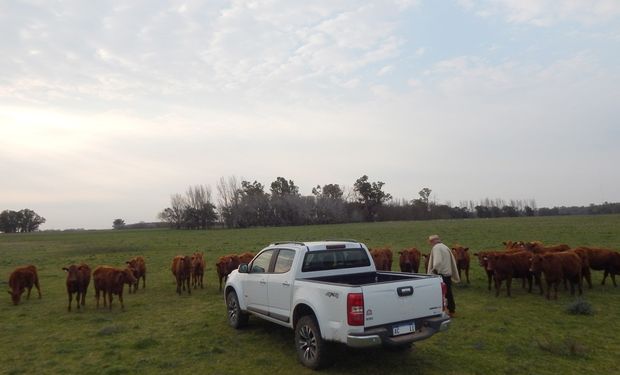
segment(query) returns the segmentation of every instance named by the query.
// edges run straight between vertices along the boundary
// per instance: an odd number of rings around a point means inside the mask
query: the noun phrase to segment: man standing
[[[437,274],[441,276],[447,288],[446,295],[448,312],[451,317],[455,317],[455,303],[452,288],[452,282],[460,283],[456,262],[451,250],[445,245],[442,242],[438,235],[432,235],[428,237],[428,242],[432,247],[429,258],[427,274]]]

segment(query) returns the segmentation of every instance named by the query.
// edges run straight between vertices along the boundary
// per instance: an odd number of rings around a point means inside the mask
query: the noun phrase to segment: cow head
[[[64,270],[67,274],[67,282],[77,282],[78,280],[78,266],[74,265],[70,265],[69,267],[63,267],[62,270]]]
[[[459,244],[451,249],[456,261],[464,260],[469,258],[468,255],[467,250],[468,252],[469,248],[460,246]]]
[[[121,283],[125,283],[129,285],[134,285],[137,281],[136,277],[134,275],[134,270],[131,268],[126,268],[117,274],[116,278],[116,282],[120,284]]]
[[[18,305],[20,301],[22,293],[24,292],[24,289],[22,288],[19,289],[6,291],[11,295],[12,302],[14,305]]]
[[[529,257],[530,265],[529,271],[536,274],[540,273],[541,271],[542,265],[541,267],[542,260],[542,256],[539,254],[533,254],[530,258]]]

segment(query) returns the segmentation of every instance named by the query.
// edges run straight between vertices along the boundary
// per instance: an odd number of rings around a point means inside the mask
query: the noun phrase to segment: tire
[[[241,310],[239,303],[238,297],[235,291],[231,291],[226,295],[227,314],[228,324],[235,329],[239,329],[247,325],[249,317],[249,315]]]
[[[305,366],[314,370],[324,368],[332,363],[329,353],[328,343],[323,339],[318,325],[314,316],[307,315],[300,318],[295,327],[295,343],[298,360]]]

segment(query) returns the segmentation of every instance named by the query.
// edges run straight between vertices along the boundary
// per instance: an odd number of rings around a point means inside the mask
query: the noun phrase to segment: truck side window
[[[285,273],[289,271],[292,265],[295,253],[293,250],[285,249],[281,249],[276,260],[274,271],[276,273]]]
[[[256,257],[252,263],[251,269],[251,273],[264,273],[268,270],[274,251],[272,250],[267,250]]]

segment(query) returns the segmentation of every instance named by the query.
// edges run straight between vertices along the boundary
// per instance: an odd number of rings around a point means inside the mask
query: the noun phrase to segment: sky
[[[294,182],[306,196],[314,186],[335,183],[350,189],[361,175],[386,183],[382,189],[398,199],[413,200],[424,186],[432,189],[431,198],[442,204],[489,198],[535,200],[539,208],[620,201],[620,21],[620,0],[470,0],[300,1],[278,0],[252,1],[0,1],[0,210],[30,208],[48,220],[40,229],[109,229],[118,217],[128,223],[156,221],[158,213],[170,205],[170,197],[195,185],[210,185],[217,200],[216,182],[231,176],[269,186],[279,175]]]

